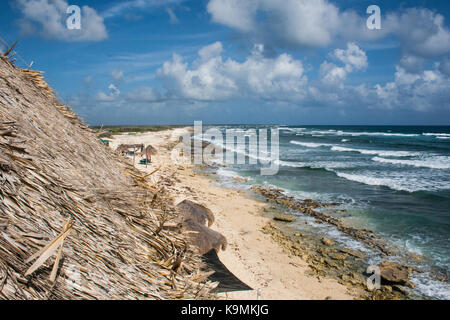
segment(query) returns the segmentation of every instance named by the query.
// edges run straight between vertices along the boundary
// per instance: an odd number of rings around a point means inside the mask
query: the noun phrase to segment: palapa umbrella
[[[146,167],[149,161],[149,158],[151,163],[151,157],[152,155],[156,155],[157,153],[157,149],[150,145],[149,145],[145,148],[146,160]]]

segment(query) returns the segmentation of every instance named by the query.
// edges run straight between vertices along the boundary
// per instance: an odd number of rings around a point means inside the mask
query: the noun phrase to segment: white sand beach
[[[152,157],[152,164],[147,166],[139,164],[139,156],[135,159],[137,169],[150,173],[161,166],[160,170],[150,177],[157,184],[161,177],[171,176],[177,183],[166,187],[173,197],[176,203],[188,199],[204,205],[213,211],[216,220],[211,228],[221,233],[227,238],[228,246],[227,250],[219,252],[219,257],[229,270],[255,290],[250,291],[221,294],[222,299],[257,299],[259,289],[261,299],[355,299],[358,295],[357,291],[349,292],[348,288],[333,279],[316,277],[307,273],[308,264],[297,256],[291,256],[277,243],[271,239],[270,235],[263,233],[262,229],[271,219],[264,216],[262,210],[266,204],[248,197],[242,191],[229,189],[212,184],[212,179],[203,174],[196,174],[193,169],[193,165],[181,165],[176,163],[177,151],[172,153],[165,147],[171,142],[177,141],[179,136],[188,129],[176,129],[167,131],[132,134],[125,134],[114,136],[109,146],[114,149],[121,144],[150,144],[158,150],[158,154]]]

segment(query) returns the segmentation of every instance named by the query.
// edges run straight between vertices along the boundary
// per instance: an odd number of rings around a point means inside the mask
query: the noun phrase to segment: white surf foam
[[[436,280],[427,272],[422,273],[413,273],[410,280],[416,285],[415,290],[429,297],[432,297],[436,299],[446,300],[450,300],[450,284]]]
[[[400,151],[378,150],[359,149],[343,147],[335,146],[331,148],[332,151],[347,152],[357,152],[362,154],[371,155],[376,155],[390,157],[400,157],[417,156],[421,154],[416,152]]]
[[[368,185],[377,186],[384,186],[394,190],[411,192],[424,191],[434,191],[450,189],[450,183],[443,181],[434,181],[416,177],[406,176],[403,174],[399,173],[395,175],[391,173],[389,177],[385,176],[374,176],[370,173],[363,173],[359,174],[353,173],[345,173],[334,171],[336,175],[342,178]]]
[[[279,160],[274,162],[277,164],[283,166],[292,167],[301,168],[306,166],[306,164],[302,162],[298,162],[286,161]]]
[[[450,134],[446,133],[423,133],[424,136],[429,136],[442,137],[446,137],[450,138]]]
[[[292,141],[289,142],[292,144],[294,144],[310,148],[315,148],[324,147],[334,146],[331,144],[316,143],[306,142],[301,142],[292,140]]]
[[[335,134],[345,136],[349,135],[352,136],[384,136],[403,137],[416,137],[421,135],[419,134],[410,134],[398,133],[378,132],[351,132],[343,131],[339,131]]]
[[[219,168],[217,171],[217,175],[218,175],[225,178],[243,178],[240,175],[233,171],[222,168]]]
[[[277,130],[284,131],[288,131],[293,132],[300,133],[306,130],[306,128],[294,128],[284,127],[280,127],[276,129],[279,129]]]
[[[401,159],[403,160],[395,159],[390,159],[375,157],[371,160],[382,163],[386,163],[400,165],[404,165],[418,167],[437,169],[450,169],[450,157],[446,156],[434,156],[427,158],[423,158],[419,160],[411,160]]]
[[[357,182],[369,185],[378,186],[387,186],[391,188],[397,190],[410,191],[416,191],[415,189],[407,188],[402,187],[402,186],[397,184],[394,180],[387,178],[377,178],[363,175],[343,173],[339,172],[336,172],[337,176],[344,178],[348,180]]]

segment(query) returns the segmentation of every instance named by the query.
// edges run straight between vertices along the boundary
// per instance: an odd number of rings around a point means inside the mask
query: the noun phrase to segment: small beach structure
[[[135,152],[139,150],[142,153],[144,149],[144,144],[122,144],[117,147],[116,152],[122,153],[126,153],[131,151],[132,149],[134,153]]]
[[[119,154],[126,154],[132,156],[133,156],[133,164],[134,166],[135,162],[136,151],[141,150],[138,152],[142,153],[144,149],[144,144],[120,144],[116,150]]]
[[[151,156],[157,154],[157,150],[153,146],[149,145],[145,148],[145,161],[146,167],[148,163],[151,163]]]

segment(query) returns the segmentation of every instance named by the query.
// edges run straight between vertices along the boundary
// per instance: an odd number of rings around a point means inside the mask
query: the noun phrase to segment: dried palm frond
[[[50,258],[59,247],[61,252],[63,245],[64,239],[68,236],[70,229],[73,226],[67,221],[63,230],[59,235],[43,248],[26,260],[25,263],[29,263],[35,259],[38,258],[34,264],[29,268],[25,274],[25,276],[31,275],[35,271],[46,262],[48,258]],[[59,262],[60,254],[59,253],[55,265]],[[53,271],[52,276],[53,278]]]

